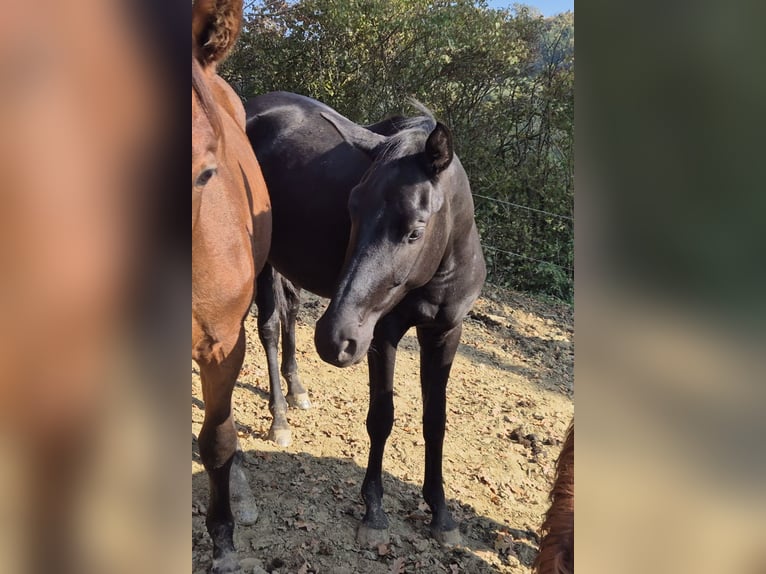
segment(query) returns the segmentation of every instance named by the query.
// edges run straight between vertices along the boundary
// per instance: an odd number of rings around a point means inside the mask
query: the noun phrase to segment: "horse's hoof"
[[[461,544],[462,538],[458,527],[453,529],[444,531],[433,529],[431,531],[432,537],[443,546],[448,547],[453,547]]]
[[[262,562],[258,559],[250,557],[241,559],[239,564],[243,574],[268,574],[262,567]]]
[[[258,511],[255,499],[249,486],[244,470],[237,464],[231,466],[230,475],[230,496],[232,512],[237,523],[247,526],[254,524],[257,520],[258,516]]]
[[[268,435],[268,440],[277,444],[278,446],[285,447],[289,446],[292,442],[291,429],[277,429],[271,428]]]
[[[369,547],[373,548],[383,544],[388,544],[390,540],[388,529],[376,529],[370,528],[363,524],[360,524],[357,530],[356,538],[357,544],[363,547]]]
[[[303,410],[307,410],[311,408],[311,404],[308,393],[299,393],[291,396],[290,394],[286,397],[289,407],[298,409]]]
[[[214,559],[210,570],[210,574],[238,574],[242,572],[236,556],[236,551],[225,555],[217,559]]]

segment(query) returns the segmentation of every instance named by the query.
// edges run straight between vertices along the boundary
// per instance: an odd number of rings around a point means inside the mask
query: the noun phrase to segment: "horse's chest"
[[[421,288],[406,298],[401,304],[402,310],[406,316],[407,322],[413,325],[442,324],[451,325],[458,319],[454,311],[454,307],[447,296],[449,292],[443,289]]]

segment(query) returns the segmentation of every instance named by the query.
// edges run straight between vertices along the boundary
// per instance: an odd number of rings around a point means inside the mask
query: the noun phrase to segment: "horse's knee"
[[[385,441],[389,436],[393,427],[394,412],[392,404],[383,404],[375,408],[370,409],[366,422],[368,434],[372,440],[381,440]]]
[[[196,327],[193,322],[192,349],[192,358],[200,367],[203,376],[214,377],[219,377],[233,369],[239,369],[245,353],[245,340],[244,327],[241,321],[228,320],[219,322],[211,327]]]
[[[436,421],[424,421],[423,426],[423,437],[426,443],[436,443],[443,442],[445,434],[445,420],[438,420]]]
[[[230,463],[237,449],[237,438],[236,431],[233,420],[229,419],[223,424],[215,426],[208,423],[204,424],[199,434],[198,441],[200,457],[205,468],[209,470],[214,469],[218,469]]]

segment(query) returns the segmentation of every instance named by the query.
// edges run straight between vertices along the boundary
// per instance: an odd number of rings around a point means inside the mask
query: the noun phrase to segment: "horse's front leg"
[[[357,532],[357,542],[364,546],[375,546],[389,542],[388,519],[383,508],[382,461],[386,442],[392,429],[394,416],[393,393],[393,379],[397,344],[407,329],[388,318],[383,318],[376,327],[368,355],[370,399],[366,425],[370,441],[370,449],[366,473],[362,488],[362,496],[366,506],[366,512]]]
[[[287,446],[292,442],[291,429],[287,420],[287,403],[283,394],[278,364],[278,347],[280,335],[280,315],[276,305],[277,295],[276,289],[281,289],[280,280],[271,266],[267,264],[257,278],[256,303],[258,311],[258,335],[266,354],[269,379],[269,408],[272,415],[272,423],[267,438],[280,446]]]
[[[460,543],[459,529],[446,504],[443,485],[442,462],[446,417],[446,387],[463,326],[459,324],[450,330],[428,327],[418,327],[417,332],[421,356],[421,384],[423,403],[423,433],[425,441],[425,475],[423,487],[423,495],[432,512],[432,520],[430,526],[432,536],[442,544],[452,545]]]
[[[214,546],[212,573],[221,574],[239,571],[233,539],[234,522],[230,501],[232,494],[240,502],[255,503],[242,474],[232,470],[237,449],[237,436],[231,406],[231,397],[245,354],[245,341],[244,330],[241,323],[236,330],[217,341],[208,340],[195,355],[200,368],[205,414],[203,425],[198,438],[201,459],[209,476],[210,492],[206,524]]]
[[[282,319],[282,359],[281,372],[287,383],[288,388],[287,401],[290,407],[306,410],[311,407],[309,394],[300,381],[296,359],[295,331],[298,312],[300,307],[300,295],[301,289],[291,284],[284,277],[280,277],[282,291],[285,301],[284,315]]]

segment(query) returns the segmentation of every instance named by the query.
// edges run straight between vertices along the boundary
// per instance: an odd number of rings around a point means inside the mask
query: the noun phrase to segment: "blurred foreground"
[[[152,3],[87,0],[36,2],[3,1],[0,33],[0,234],[0,572],[167,572],[188,570],[188,503],[191,485],[185,475],[169,473],[174,455],[183,471],[189,442],[168,405],[178,404],[179,421],[184,387],[168,367],[186,365],[180,359],[188,323],[188,251],[173,254],[172,222],[160,220],[172,190],[166,186],[169,160],[167,140],[168,60],[159,32],[170,42],[169,9]],[[176,388],[174,401],[167,402],[169,388]]]
[[[766,352],[766,255],[763,136],[766,77],[758,73],[765,40],[760,30],[764,6],[758,2],[702,3],[578,3],[577,137],[576,366],[578,434],[576,456],[576,551],[580,574],[685,573],[760,574],[766,572]]]
[[[595,15],[578,3],[576,366],[578,435],[576,462],[576,550],[581,573],[766,573],[766,448],[764,337],[763,124],[756,113],[766,95],[760,59],[763,17],[722,4],[697,4],[694,10],[632,6],[625,14],[613,3]],[[78,0],[39,2],[4,0],[0,24],[0,476],[0,572],[188,572],[191,568],[191,485],[188,470],[188,347],[189,263],[186,195],[175,192],[181,175],[168,175],[169,152],[186,146],[187,131],[171,144],[167,117],[180,121],[179,99],[165,92],[170,76],[182,66],[168,62],[184,46],[187,22],[169,3]]]

